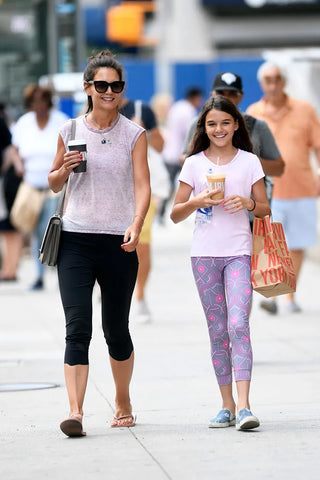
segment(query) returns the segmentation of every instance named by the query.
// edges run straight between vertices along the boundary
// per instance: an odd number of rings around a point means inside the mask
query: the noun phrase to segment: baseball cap
[[[225,91],[223,90],[235,91],[239,93],[243,93],[242,86],[242,80],[240,76],[231,72],[225,72],[217,74],[214,80],[212,88],[213,91]]]

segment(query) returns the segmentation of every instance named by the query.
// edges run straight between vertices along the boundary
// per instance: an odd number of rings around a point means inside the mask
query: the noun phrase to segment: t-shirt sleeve
[[[21,127],[22,117],[19,118],[12,128],[12,140],[11,140],[13,145],[19,148],[21,132]]]
[[[265,175],[262,168],[261,163],[259,159],[256,155],[253,155],[253,160],[252,179],[252,185],[262,178],[264,178]]]
[[[260,142],[260,154],[262,158],[270,160],[275,160],[281,156],[281,154],[279,150],[273,135],[270,129],[265,121],[256,119],[255,127],[258,131]]]
[[[189,185],[194,189],[195,187],[195,180],[194,176],[193,167],[191,159],[191,157],[188,157],[185,161],[179,176],[179,181],[183,182]]]

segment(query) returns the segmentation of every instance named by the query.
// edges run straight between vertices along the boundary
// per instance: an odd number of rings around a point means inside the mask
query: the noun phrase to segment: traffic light
[[[106,33],[107,39],[111,42],[116,42],[128,46],[141,46],[154,45],[157,41],[152,38],[144,36],[144,26],[145,16],[147,13],[154,12],[156,7],[155,1],[124,1],[119,5],[109,8],[106,13]]]

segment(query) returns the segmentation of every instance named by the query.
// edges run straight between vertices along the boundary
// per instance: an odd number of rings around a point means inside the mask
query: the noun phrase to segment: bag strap
[[[55,214],[61,217],[63,213],[63,209],[66,193],[68,182],[69,181],[66,181],[61,192],[57,206]],[[75,139],[76,127],[76,119],[72,119],[71,122],[71,138],[69,139],[73,140]]]

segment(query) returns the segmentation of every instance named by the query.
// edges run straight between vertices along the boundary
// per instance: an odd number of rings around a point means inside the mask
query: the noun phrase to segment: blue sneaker
[[[246,430],[255,428],[259,427],[260,423],[257,417],[248,409],[244,408],[239,411],[236,421],[236,429],[239,430]]]
[[[236,418],[235,416],[230,410],[226,409],[223,409],[219,411],[219,413],[214,418],[210,420],[209,424],[209,428],[222,428],[232,426],[234,426],[236,422]]]

